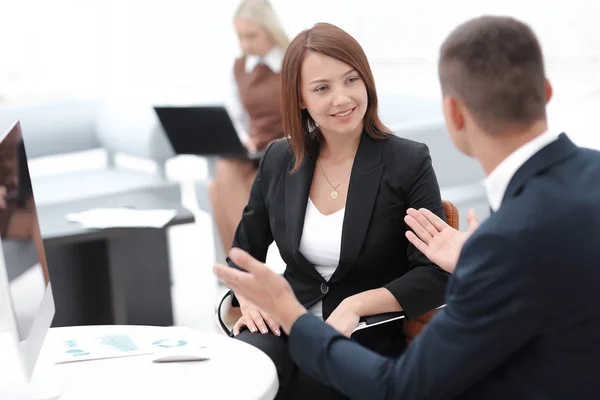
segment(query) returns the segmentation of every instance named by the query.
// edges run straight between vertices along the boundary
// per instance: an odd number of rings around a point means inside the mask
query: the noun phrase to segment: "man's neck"
[[[487,176],[511,154],[519,148],[539,136],[547,130],[547,121],[539,121],[525,130],[507,132],[496,134],[485,133],[480,135],[473,147],[473,154],[479,161],[486,175]]]

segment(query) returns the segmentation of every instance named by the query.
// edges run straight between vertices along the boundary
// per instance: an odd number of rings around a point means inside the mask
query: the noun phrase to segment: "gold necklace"
[[[332,188],[333,189],[330,195],[330,197],[334,200],[336,200],[339,196],[339,194],[336,189],[347,179],[350,174],[352,170],[352,168],[351,167],[348,173],[341,182],[336,185],[333,185],[327,177],[323,168],[319,163],[319,166],[326,180]]]

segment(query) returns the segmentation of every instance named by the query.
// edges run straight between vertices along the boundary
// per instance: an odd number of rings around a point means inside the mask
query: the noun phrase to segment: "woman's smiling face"
[[[302,65],[300,91],[302,99],[301,107],[307,110],[324,135],[334,134],[338,135],[361,134],[363,127],[363,120],[368,104],[368,97],[365,84],[358,72],[351,66],[334,58],[318,52],[310,52],[305,58]]]

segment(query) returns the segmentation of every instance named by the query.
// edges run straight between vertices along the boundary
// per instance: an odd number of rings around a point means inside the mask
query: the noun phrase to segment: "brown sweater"
[[[252,72],[248,73],[245,70],[245,56],[236,60],[234,67],[235,76],[241,103],[248,114],[249,118],[249,135],[255,142],[259,151],[264,150],[271,141],[282,138],[284,136],[282,127],[280,109],[280,96],[281,86],[279,73],[275,73],[267,66],[263,64],[257,65]]]

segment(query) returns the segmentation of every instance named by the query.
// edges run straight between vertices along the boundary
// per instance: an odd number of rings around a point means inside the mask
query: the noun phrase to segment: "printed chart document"
[[[108,329],[105,335],[101,332],[81,330],[81,334],[60,336],[57,340],[53,340],[55,348],[54,355],[54,362],[59,363],[133,356],[149,354],[159,354],[179,353],[183,351],[191,352],[206,348],[206,344],[201,338],[201,334],[188,328],[182,327],[167,327],[159,329],[152,329],[150,334],[139,333],[115,332]]]

